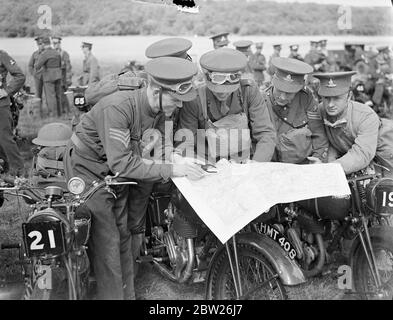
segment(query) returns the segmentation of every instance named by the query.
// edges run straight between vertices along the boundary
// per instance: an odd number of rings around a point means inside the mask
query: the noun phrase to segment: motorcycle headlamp
[[[74,177],[70,179],[67,186],[69,191],[73,194],[75,195],[79,195],[83,193],[85,189],[85,183],[81,178],[77,177]]]

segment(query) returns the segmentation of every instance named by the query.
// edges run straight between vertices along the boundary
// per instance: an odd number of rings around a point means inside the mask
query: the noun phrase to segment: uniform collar
[[[147,88],[144,88],[142,95],[142,101],[141,105],[145,105],[147,106],[146,108],[142,108],[142,112],[143,116],[153,118],[157,116],[160,112],[157,114],[154,113],[152,109],[148,100],[147,93]]]
[[[349,103],[345,111],[333,122],[329,120],[332,120],[331,118],[329,119],[329,117],[326,112],[327,111],[324,111],[325,115],[324,118],[324,122],[325,126],[331,127],[334,128],[344,125],[346,125],[348,121],[347,116],[349,107]]]

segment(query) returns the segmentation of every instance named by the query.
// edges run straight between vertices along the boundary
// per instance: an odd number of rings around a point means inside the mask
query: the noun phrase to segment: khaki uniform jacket
[[[275,72],[275,68],[272,64],[272,59],[276,57],[280,57],[280,55],[278,53],[274,52],[272,56],[271,56],[269,60],[268,67],[267,71],[269,75],[273,76]]]
[[[85,86],[92,83],[100,80],[100,68],[98,62],[98,61],[90,52],[90,54],[87,58],[83,60],[83,70],[82,77],[80,85]]]
[[[68,87],[72,85],[72,68],[69,54],[65,51],[64,50],[60,50],[58,51],[61,57],[61,64],[62,78],[62,82],[63,86]]]
[[[328,117],[322,105],[319,105],[319,114],[321,119],[319,121],[320,126],[324,126],[331,146],[329,150],[329,160],[334,160],[342,165],[345,172],[347,174],[363,169],[369,165],[376,155],[383,159],[382,164],[393,169],[393,121],[386,119],[380,119],[376,113],[368,106],[354,101],[350,101],[345,115],[333,126],[327,122]]]
[[[145,88],[133,91],[118,91],[101,99],[91,110],[82,117],[80,123],[76,126],[75,133],[85,146],[89,148],[94,157],[86,155],[90,160],[94,160],[100,163],[106,163],[107,167],[107,171],[100,174],[104,176],[110,172],[113,173],[119,172],[121,177],[144,180],[147,179],[168,179],[172,173],[172,164],[159,164],[152,160],[142,159],[141,156],[140,144],[143,130],[149,126],[148,122],[154,122],[153,116],[149,111],[150,108],[148,102]]]
[[[276,135],[266,107],[263,103],[262,97],[258,88],[254,82],[250,81],[248,85],[243,86],[243,93],[240,89],[231,94],[227,101],[227,106],[230,108],[228,114],[237,114],[244,111],[241,104],[241,98],[246,106],[250,129],[251,138],[254,151],[253,160],[261,162],[266,162],[270,161],[273,155],[276,143]],[[194,101],[183,104],[183,108],[179,112],[179,129],[187,129],[192,131],[196,142],[198,129],[206,129],[204,115],[203,117],[202,107],[199,96]],[[213,122],[218,120],[226,116],[221,111],[221,103],[217,100],[213,94],[208,88],[204,87],[206,91],[207,107],[207,112],[209,119]]]
[[[56,81],[62,79],[61,62],[61,56],[56,50],[52,48],[48,48],[43,51],[40,55],[37,62],[36,67],[36,71],[42,70],[42,76],[44,82],[51,82]]]
[[[36,70],[36,66],[38,59],[39,55],[42,53],[42,49],[41,51],[38,50],[34,52],[31,57],[28,64],[29,73],[36,78],[42,80],[42,72],[39,71],[38,73]]]
[[[299,61],[304,61],[304,60],[301,55],[297,53],[295,54],[291,52],[289,56],[287,57],[294,59],[301,60]]]
[[[307,123],[307,127],[311,132],[312,153],[306,156],[313,156],[318,158],[323,161],[327,158],[327,154],[329,143],[324,128],[320,126],[320,121],[316,120],[313,113],[317,112],[318,103],[314,98],[311,92],[307,87],[299,91],[289,105],[285,106],[281,106],[274,104],[273,91],[273,86],[269,86],[262,94],[265,107],[269,110],[270,118],[275,128],[278,139],[284,134],[293,129],[292,127],[280,119],[280,117],[291,124],[295,127],[299,127]],[[276,161],[280,161],[277,150],[272,160]]]
[[[250,65],[253,71],[254,75],[255,81],[263,82],[264,80],[264,76],[263,71],[267,70],[266,69],[266,59],[264,55],[262,54],[255,54],[257,53],[250,55]]]
[[[16,63],[8,54],[7,52],[0,50],[0,89],[4,89],[9,95],[0,99],[0,107],[6,106],[10,106],[10,97],[23,87],[25,82],[26,78],[19,66]],[[7,83],[7,76],[8,72],[12,77],[9,83]]]

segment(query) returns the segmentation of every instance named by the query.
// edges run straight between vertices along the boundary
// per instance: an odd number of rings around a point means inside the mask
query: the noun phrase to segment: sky
[[[298,2],[302,3],[309,2],[324,4],[338,4],[354,6],[369,6],[373,7],[378,6],[388,6],[392,7],[392,3],[391,0],[274,0],[272,1],[281,2]]]

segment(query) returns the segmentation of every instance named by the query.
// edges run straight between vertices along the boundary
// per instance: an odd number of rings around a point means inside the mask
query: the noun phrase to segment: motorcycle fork
[[[242,288],[240,274],[238,259],[237,248],[235,234],[232,238],[233,245],[234,257],[236,267],[236,271],[233,264],[234,262],[231,253],[230,247],[228,242],[225,243],[226,249],[228,256],[229,261],[235,287],[236,295],[238,300],[242,295],[243,297]]]
[[[360,228],[359,229],[358,234],[363,247],[370,270],[374,281],[377,287],[380,288],[381,284],[380,276],[378,270],[376,266],[375,257],[368,228],[366,219],[363,211],[362,200],[359,195],[360,190],[356,182],[352,184],[354,193],[352,193],[353,197],[355,203],[352,203],[352,208],[355,209],[357,207],[363,228]],[[365,234],[365,238],[364,238],[362,229],[363,229]],[[367,251],[370,250],[370,252]],[[367,241],[367,246],[366,244]]]
[[[363,234],[361,230],[359,230],[359,237],[362,244],[363,249],[365,253],[368,264],[374,281],[377,287],[380,288],[381,286],[381,281],[379,273],[376,264],[375,256],[371,241],[370,235],[368,229],[367,223],[365,217],[362,216],[362,222],[364,230],[365,236],[364,238]],[[367,251],[369,250],[370,252]]]

